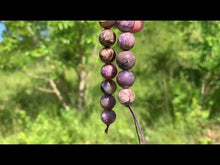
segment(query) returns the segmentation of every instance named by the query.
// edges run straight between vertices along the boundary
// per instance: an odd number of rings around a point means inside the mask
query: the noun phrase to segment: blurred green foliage
[[[117,101],[114,109],[117,116],[115,123],[110,126],[108,135],[104,133],[105,126],[100,119],[101,107],[98,102],[102,95],[100,84],[102,80],[100,69],[103,64],[99,59],[98,51],[102,48],[98,41],[98,35],[102,30],[97,21],[1,21],[7,27],[3,34],[3,40],[0,44],[0,143],[39,144],[69,143],[86,144],[138,144],[132,117],[128,109],[119,103],[117,97],[120,87],[118,87],[114,95]],[[207,144],[220,142],[220,136],[219,132],[220,122],[220,21],[145,21],[145,27],[143,31],[135,34],[136,40],[135,46],[132,50],[136,57],[136,64],[132,71],[136,77],[135,84],[130,88],[135,91],[136,99],[132,106],[143,130],[147,144],[154,144],[185,144],[196,143]],[[50,89],[50,85],[43,80],[35,77],[48,75],[56,84],[64,100],[70,107],[69,111],[65,110],[54,93],[40,91],[35,88],[40,86],[46,89]],[[77,90],[80,79],[78,73],[83,68],[88,76],[86,80],[86,89],[85,104],[82,110],[77,109],[76,102],[78,95]],[[118,55],[120,51],[115,43],[113,47]],[[86,58],[83,64],[81,57],[83,53]],[[117,36],[121,33],[115,28]]]

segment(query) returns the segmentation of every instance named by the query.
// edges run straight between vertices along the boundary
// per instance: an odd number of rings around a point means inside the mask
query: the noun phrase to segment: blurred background
[[[100,73],[100,69],[103,64],[99,58],[98,52],[102,47],[98,41],[98,37],[102,29],[97,21],[0,21],[0,144],[7,144],[138,144],[138,142],[132,117],[128,109],[121,105],[118,101],[117,94],[122,89],[118,86],[114,95],[117,102],[114,110],[117,116],[116,121],[110,126],[108,135],[104,134],[105,124],[99,119],[102,109],[99,103],[102,93],[99,85],[103,79]],[[143,31],[135,34],[136,40],[135,46],[132,50],[136,57],[136,65],[131,69],[136,77],[135,83],[131,88],[136,93],[136,99],[132,106],[144,133],[147,144],[215,144],[220,143],[220,21],[145,21],[145,27]],[[113,47],[117,54],[121,51],[115,43]],[[113,29],[117,35],[121,34],[117,29]]]

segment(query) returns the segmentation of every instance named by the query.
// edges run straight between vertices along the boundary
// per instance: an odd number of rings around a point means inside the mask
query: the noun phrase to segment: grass
[[[0,100],[0,143],[3,144],[137,144],[138,142],[132,117],[128,109],[118,103],[117,95],[115,95],[117,102],[114,108],[117,116],[115,122],[110,126],[108,135],[104,133],[105,125],[100,119],[100,114],[102,110],[99,104],[99,100],[102,95],[97,82],[101,82],[102,78],[95,72],[92,76],[97,78],[96,81],[91,81],[86,105],[85,109],[80,111],[72,107],[70,111],[63,110],[53,95],[49,94],[39,93],[30,88],[31,82],[30,78],[19,72],[10,73],[0,72],[1,77],[0,86],[1,95]],[[138,94],[136,100],[132,106],[143,130],[147,144],[177,144],[200,143],[214,143],[209,139],[201,137],[200,126],[191,124],[190,126],[183,120],[179,120],[174,124],[171,117],[166,113],[159,113],[157,109],[153,109],[147,99],[146,95],[150,89],[150,87],[142,88],[144,82],[137,79],[136,84],[132,89]],[[74,82],[75,76],[70,77],[72,70],[66,72],[69,81]],[[118,86],[116,93],[118,93],[120,89]],[[206,129],[204,129],[203,133],[206,133]]]

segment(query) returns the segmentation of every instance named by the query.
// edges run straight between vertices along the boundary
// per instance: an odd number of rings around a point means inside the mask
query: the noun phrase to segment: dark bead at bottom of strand
[[[111,124],[115,121],[116,117],[116,115],[114,111],[115,110],[103,110],[101,114],[101,120],[105,123],[107,127],[106,126],[105,132],[107,135],[108,131],[110,124]]]

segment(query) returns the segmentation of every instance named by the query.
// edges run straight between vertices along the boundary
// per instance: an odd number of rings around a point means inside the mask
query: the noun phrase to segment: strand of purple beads
[[[135,75],[129,70],[134,66],[136,61],[135,56],[131,50],[134,46],[135,42],[135,36],[131,33],[140,32],[143,28],[143,21],[99,21],[100,27],[104,28],[99,36],[99,41],[104,48],[100,50],[99,55],[100,59],[105,63],[101,69],[101,74],[104,79],[100,85],[101,89],[104,94],[100,99],[100,103],[103,109],[104,109],[101,114],[101,119],[106,125],[105,133],[108,133],[109,126],[115,121],[116,115],[113,108],[117,102],[112,94],[116,91],[116,84],[113,79],[117,76],[116,81],[117,81],[118,85],[123,88],[118,95],[119,102],[127,107],[130,111],[134,120],[136,131],[138,138],[139,144],[141,143],[138,131],[141,133],[142,143],[145,144],[145,141],[143,133],[136,117],[133,110],[130,105],[134,102],[135,98],[135,94],[130,88],[134,84],[135,80]],[[117,65],[122,71],[117,75],[117,69],[115,65],[111,63],[116,59],[116,54],[114,50],[111,46],[115,44],[116,40],[116,35],[113,30],[110,29],[115,26],[122,32],[118,39],[118,46],[123,50],[118,55],[116,61]]]
[[[117,65],[122,71],[118,73],[116,80],[119,86],[124,89],[119,92],[118,96],[119,102],[129,108],[129,109],[132,114],[135,123],[136,131],[138,138],[139,144],[141,143],[140,140],[139,133],[138,135],[138,130],[140,131],[142,139],[142,143],[145,144],[145,140],[141,128],[133,111],[130,105],[134,102],[135,98],[135,93],[130,89],[129,88],[133,85],[135,81],[135,77],[131,70],[135,64],[136,63],[136,59],[134,53],[130,50],[134,47],[135,43],[135,38],[132,32],[135,25],[135,21],[117,21],[116,26],[123,33],[119,36],[117,44],[122,50],[118,55],[116,59]]]
[[[115,32],[111,29],[116,23],[116,21],[99,21],[100,26],[103,28],[99,36],[99,40],[100,44],[104,47],[99,52],[99,56],[101,60],[104,64],[101,69],[101,74],[104,79],[101,83],[100,87],[104,95],[100,98],[100,103],[103,109],[104,109],[101,114],[101,119],[106,125],[105,133],[108,133],[109,126],[114,122],[116,118],[116,114],[113,108],[117,102],[112,94],[116,91],[116,84],[114,80],[112,80],[117,74],[117,67],[112,63],[115,59],[116,57],[116,53],[114,49],[111,46],[115,44],[116,40],[116,36]]]

